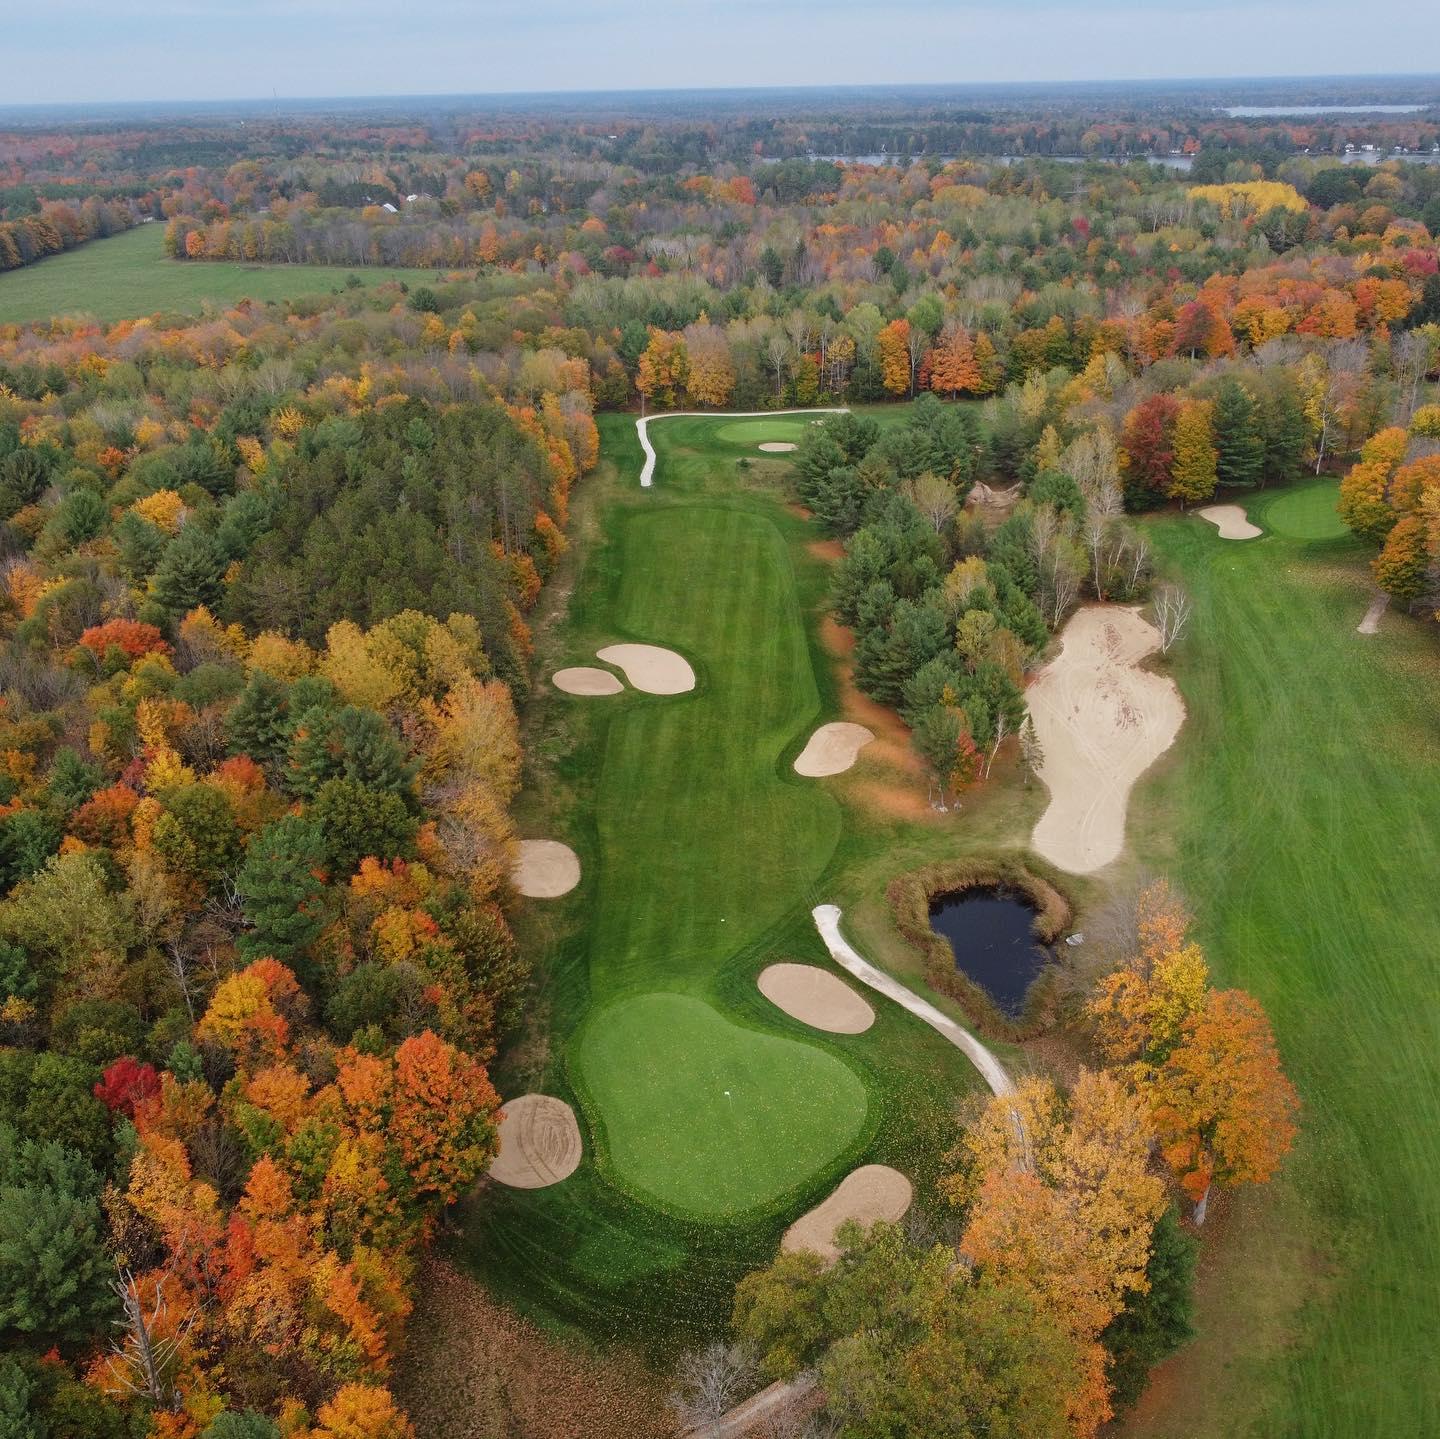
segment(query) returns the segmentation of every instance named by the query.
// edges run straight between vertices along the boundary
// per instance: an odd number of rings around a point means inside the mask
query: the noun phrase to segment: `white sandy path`
[[[772,416],[798,414],[835,414],[848,413],[848,407],[775,410],[752,412],[668,412],[640,418],[636,420],[637,434],[645,457],[640,476],[640,486],[647,488],[651,486],[657,456],[648,437],[648,425],[657,421],[672,418],[705,418],[716,419],[761,418]]]
[[[1390,599],[1389,594],[1381,593],[1374,597],[1357,627],[1357,632],[1366,635],[1371,635],[1378,632],[1380,618],[1388,606]]]
[[[499,1150],[488,1171],[491,1178],[514,1188],[529,1189],[548,1187],[565,1179],[578,1167],[582,1152],[581,1138],[574,1112],[568,1104],[556,1097],[538,1094],[527,1094],[508,1101],[500,1108]]]
[[[787,453],[796,451],[798,447],[796,443],[788,442],[771,441],[759,443],[758,450],[767,453]]]
[[[1232,540],[1242,540],[1261,536],[1264,532],[1249,520],[1243,508],[1237,504],[1218,504],[1197,509],[1194,513],[1216,525],[1221,538]]]
[[[694,690],[696,682],[694,671],[684,657],[669,649],[649,644],[623,643],[609,646],[596,652],[598,658],[621,669],[632,686],[646,693],[671,695]]]
[[[617,676],[607,670],[584,666],[566,668],[556,671],[552,677],[552,682],[557,689],[569,694],[583,696],[606,696],[623,692],[624,686]]]
[[[840,1256],[835,1240],[836,1231],[849,1219],[867,1227],[879,1221],[897,1223],[909,1209],[913,1196],[912,1184],[902,1173],[884,1165],[871,1164],[862,1166],[846,1176],[828,1197],[793,1223],[782,1238],[781,1247],[783,1252],[811,1251],[817,1253],[829,1264]]]
[[[804,749],[794,762],[794,770],[803,777],[828,777],[848,771],[855,763],[860,751],[875,738],[874,733],[865,726],[848,722],[832,722],[821,726],[811,736]]]
[[[1184,704],[1172,679],[1139,669],[1139,662],[1159,648],[1159,633],[1133,608],[1093,605],[1078,610],[1064,629],[1061,653],[1044,668],[1027,693],[1028,708],[1044,755],[1040,776],[1050,790],[1051,802],[1032,833],[1032,847],[1043,857],[1068,873],[1089,874],[1114,860],[1123,849],[1129,789],[1173,742],[1185,718]]]
[[[513,883],[522,895],[533,898],[553,898],[562,896],[575,888],[581,877],[580,861],[574,851],[562,843],[550,840],[525,840],[520,842],[512,873]]]
[[[875,1011],[861,996],[831,973],[817,966],[791,963],[775,963],[763,970],[757,978],[757,986],[765,997],[788,1015],[823,1031],[842,1034],[859,1034],[869,1029],[875,1021]]]
[[[988,1048],[962,1026],[893,978],[863,959],[844,938],[840,931],[842,912],[836,905],[819,905],[812,910],[812,918],[834,961],[863,983],[894,1001],[938,1032],[963,1052],[975,1066],[993,1093],[1000,1095],[1014,1094],[1015,1086],[1004,1067]]]

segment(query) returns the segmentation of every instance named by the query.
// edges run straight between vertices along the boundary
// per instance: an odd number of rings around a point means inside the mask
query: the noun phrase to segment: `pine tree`
[[[1310,435],[1310,429],[1302,401],[1292,386],[1287,382],[1274,391],[1266,400],[1262,409],[1264,454],[1262,470],[1262,483],[1288,483],[1301,469]]]
[[[317,938],[326,920],[320,901],[327,889],[316,873],[324,866],[326,855],[323,832],[312,820],[288,815],[265,828],[251,840],[236,882],[246,918],[253,928],[239,939],[240,954],[248,961],[268,955],[290,964],[297,951],[303,950]]]
[[[173,615],[178,617],[201,605],[213,608],[222,597],[225,559],[212,535],[197,525],[186,525],[167,547],[155,572],[153,587],[154,598]]]
[[[1217,393],[1212,417],[1217,458],[1216,470],[1218,483],[1249,487],[1257,486],[1263,474],[1265,459],[1265,444],[1259,421],[1258,407],[1246,387],[1237,379],[1230,377],[1222,383]]]

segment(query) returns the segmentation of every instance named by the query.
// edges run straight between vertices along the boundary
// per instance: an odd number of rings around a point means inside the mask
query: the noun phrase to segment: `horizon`
[[[1335,0],[1252,9],[1235,0],[1210,0],[1155,12],[1130,0],[1021,0],[1009,6],[952,6],[941,0],[902,0],[879,15],[856,0],[838,0],[820,17],[799,0],[675,0],[658,26],[638,0],[535,0],[523,10],[461,0],[434,0],[407,13],[402,28],[377,0],[296,0],[166,0],[158,5],[135,0],[55,0],[42,11],[7,20],[11,106],[201,103],[200,95],[231,104],[283,91],[290,99],[340,100],[449,96],[616,94],[729,89],[738,76],[749,90],[1029,83],[1048,85],[1372,78],[1386,76],[1397,33],[1406,33],[1424,76],[1440,71],[1440,29],[1426,0],[1400,0],[1383,29],[1355,27],[1352,9]],[[1278,56],[1289,62],[1280,75],[1270,63],[1236,66],[1238,58]],[[938,54],[959,75],[933,79]],[[1233,44],[1236,17],[1244,22],[1246,44]]]

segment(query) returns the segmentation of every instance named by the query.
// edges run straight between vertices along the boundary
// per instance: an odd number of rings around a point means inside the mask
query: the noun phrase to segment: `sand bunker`
[[[671,650],[648,644],[621,643],[609,646],[596,652],[598,658],[621,669],[632,686],[647,693],[669,695],[694,690],[696,681],[693,669],[683,657]]]
[[[757,984],[763,995],[787,1014],[813,1027],[832,1033],[857,1034],[869,1030],[876,1016],[868,1002],[838,978],[818,966],[790,963],[778,963],[769,966],[758,975]]]
[[[1264,531],[1249,521],[1243,508],[1236,504],[1218,504],[1197,509],[1194,513],[1216,525],[1221,539],[1240,540],[1261,536]]]
[[[1139,662],[1158,648],[1159,634],[1135,609],[1093,605],[1079,610],[1065,627],[1061,654],[1043,669],[1026,696],[1045,759],[1040,774],[1050,791],[1051,803],[1033,831],[1032,845],[1041,856],[1069,873],[1091,873],[1118,857],[1123,846],[1128,793],[1135,782],[1172,743],[1186,715],[1179,692],[1171,679],[1138,669]]]
[[[518,852],[512,871],[512,879],[520,894],[534,898],[552,898],[562,896],[575,888],[582,876],[578,856],[565,844],[549,840],[525,840],[518,844]]]
[[[835,1233],[844,1222],[853,1219],[865,1227],[878,1221],[897,1222],[908,1211],[912,1198],[912,1185],[902,1173],[883,1165],[865,1165],[849,1174],[826,1200],[792,1224],[783,1237],[781,1248],[787,1252],[809,1250],[818,1253],[828,1262],[839,1257],[834,1241]]]
[[[572,667],[559,670],[552,677],[552,682],[558,690],[574,695],[593,696],[611,695],[623,692],[624,686],[612,672],[593,667]]]
[[[833,722],[822,726],[811,736],[804,749],[794,762],[794,771],[805,777],[824,777],[843,773],[853,766],[861,749],[875,739],[874,733],[863,725],[847,722]]]
[[[491,1178],[515,1188],[536,1189],[557,1183],[569,1176],[578,1167],[582,1153],[581,1135],[571,1106],[557,1098],[539,1094],[528,1094],[506,1102],[500,1110],[499,1150],[488,1171]]]
[[[797,450],[797,443],[772,441],[770,442],[762,442],[758,447],[762,452],[771,453],[789,453]]]

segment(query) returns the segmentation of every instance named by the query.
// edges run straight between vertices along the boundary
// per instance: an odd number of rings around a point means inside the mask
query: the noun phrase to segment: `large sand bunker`
[[[1068,873],[1090,873],[1115,859],[1123,848],[1128,793],[1135,782],[1172,743],[1184,719],[1184,705],[1172,680],[1139,669],[1139,662],[1159,647],[1159,633],[1133,609],[1092,605],[1078,611],[1066,626],[1060,655],[1043,669],[1026,696],[1045,759],[1040,774],[1050,791],[1051,803],[1033,831],[1032,844],[1038,854]]]
[[[762,452],[771,453],[787,453],[796,451],[798,448],[797,444],[790,442],[770,441],[760,443],[758,447]]]
[[[693,669],[682,656],[671,650],[648,644],[623,643],[609,646],[596,652],[598,658],[621,669],[632,686],[647,693],[669,695],[694,690],[696,681]]]
[[[782,1239],[782,1249],[787,1252],[809,1250],[818,1253],[828,1262],[835,1260],[839,1253],[834,1241],[837,1230],[849,1219],[866,1227],[878,1221],[896,1222],[904,1216],[912,1201],[912,1185],[902,1173],[883,1165],[865,1165],[849,1174],[823,1202],[792,1224]]]
[[[499,1150],[488,1171],[491,1178],[515,1188],[532,1189],[546,1187],[567,1178],[578,1167],[582,1152],[581,1137],[573,1110],[561,1099],[539,1094],[528,1094],[506,1102],[500,1110]]]
[[[865,726],[848,722],[832,722],[821,726],[810,738],[804,749],[794,762],[794,770],[803,777],[825,777],[843,773],[853,766],[861,749],[875,739],[874,733]]]
[[[578,856],[566,844],[549,840],[526,840],[520,842],[511,878],[520,894],[534,898],[556,898],[574,889],[580,880],[581,872]]]
[[[757,978],[758,989],[773,1003],[787,1014],[813,1027],[832,1033],[857,1034],[869,1030],[876,1016],[868,1002],[838,978],[818,966],[790,963],[779,963],[768,966]]]
[[[1240,540],[1261,536],[1264,531],[1250,522],[1243,508],[1237,504],[1217,504],[1197,509],[1194,513],[1216,525],[1221,539]]]
[[[623,692],[624,686],[612,672],[594,667],[572,667],[559,670],[552,677],[552,682],[558,690],[574,695],[591,696],[611,695]]]

